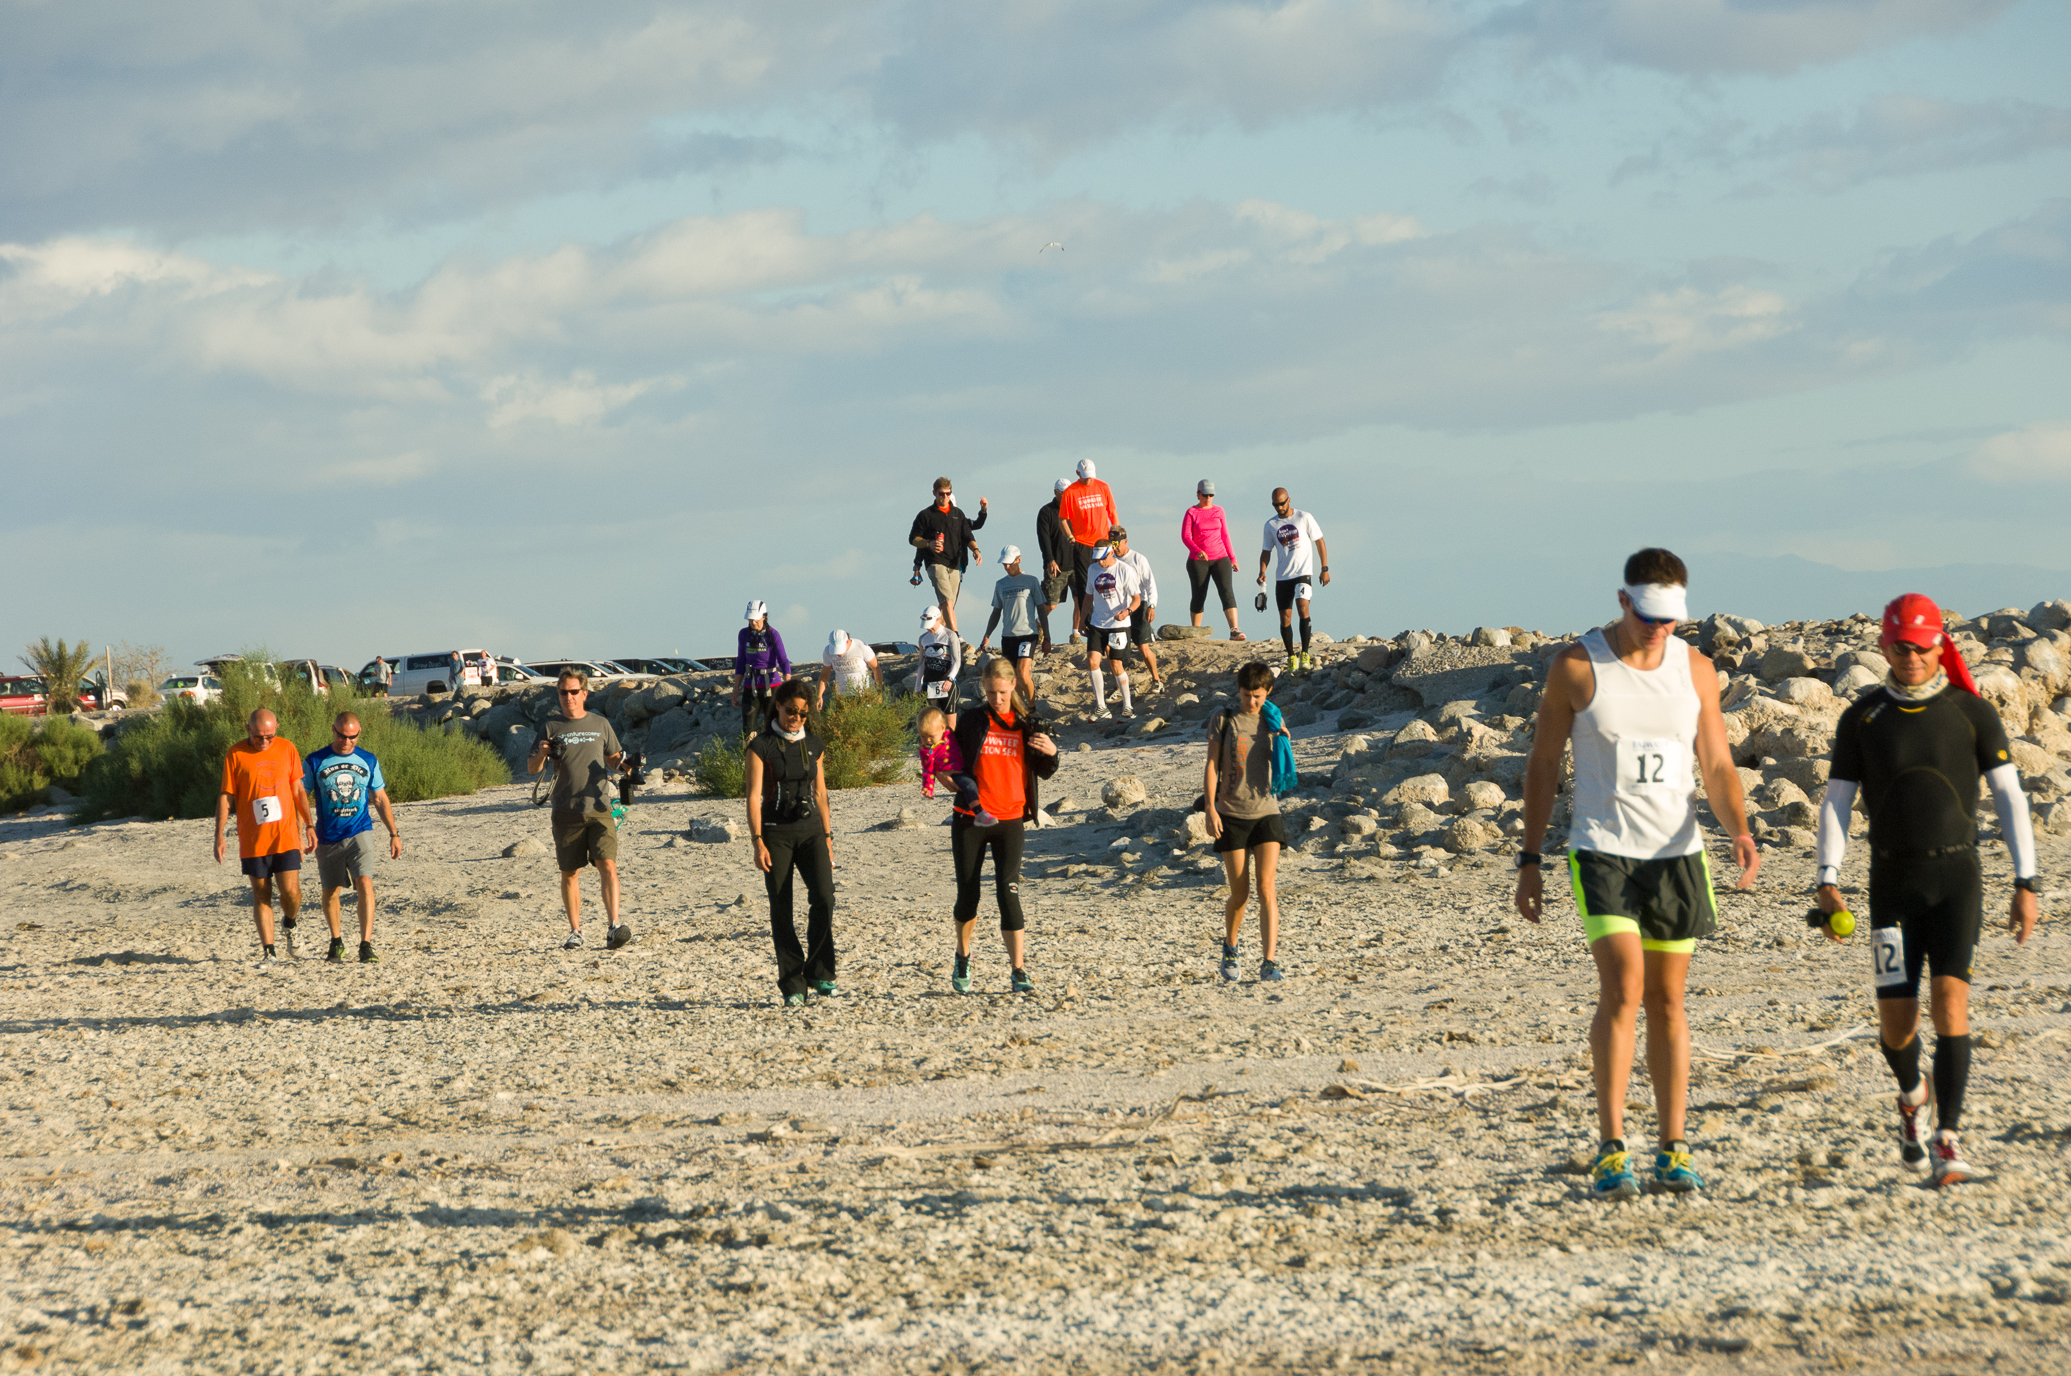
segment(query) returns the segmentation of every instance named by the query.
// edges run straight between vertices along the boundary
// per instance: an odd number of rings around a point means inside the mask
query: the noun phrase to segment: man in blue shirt
[[[378,961],[371,942],[374,913],[372,871],[379,858],[372,820],[376,810],[389,833],[389,857],[400,857],[400,840],[379,763],[374,755],[357,747],[362,727],[356,715],[346,711],[335,718],[331,745],[309,753],[304,764],[304,788],[315,806],[317,856],[324,911],[332,935],[327,960],[336,963],[345,960],[341,926],[341,891],[350,883],[358,898],[361,935],[358,958],[362,964]]]

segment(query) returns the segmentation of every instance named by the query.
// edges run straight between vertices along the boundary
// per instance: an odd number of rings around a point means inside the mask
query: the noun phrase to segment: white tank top
[[[1700,705],[1691,679],[1689,646],[1677,637],[1669,637],[1658,669],[1637,671],[1618,658],[1600,628],[1581,638],[1595,677],[1595,691],[1589,706],[1576,715],[1571,734],[1574,753],[1574,795],[1569,847],[1637,859],[1680,857],[1703,849],[1695,808],[1695,747]]]

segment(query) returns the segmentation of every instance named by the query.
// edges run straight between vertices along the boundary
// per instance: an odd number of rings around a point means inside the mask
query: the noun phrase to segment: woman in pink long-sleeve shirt
[[[1233,587],[1234,551],[1230,541],[1223,509],[1214,503],[1215,484],[1204,478],[1197,485],[1197,503],[1182,518],[1181,537],[1188,554],[1186,567],[1191,587],[1191,625],[1202,626],[1208,583],[1213,579],[1230,629],[1230,641],[1242,641],[1247,638],[1238,628],[1238,615]]]

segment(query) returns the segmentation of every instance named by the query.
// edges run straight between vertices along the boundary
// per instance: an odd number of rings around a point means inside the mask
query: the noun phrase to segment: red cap
[[[1979,692],[1968,669],[1952,639],[1946,634],[1939,606],[1923,594],[1909,593],[1891,601],[1884,610],[1881,639],[1885,643],[1901,642],[1921,646],[1940,646],[1941,669],[1954,685],[1975,695]]]

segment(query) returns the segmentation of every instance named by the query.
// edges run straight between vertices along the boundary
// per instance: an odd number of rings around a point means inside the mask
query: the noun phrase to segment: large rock
[[[1392,646],[1384,643],[1363,649],[1356,658],[1356,666],[1362,671],[1370,675],[1378,674],[1386,670],[1396,659],[1396,652]]]
[[[1414,834],[1421,834],[1437,830],[1445,825],[1445,818],[1432,809],[1420,803],[1412,803],[1402,808],[1396,819],[1396,826],[1402,830]]]
[[[546,844],[535,838],[527,837],[504,848],[501,853],[504,858],[526,858],[546,855],[550,852]]]
[[[2071,662],[2067,662],[2065,654],[2049,641],[2037,639],[2023,643],[2018,655],[2021,668],[2033,672],[2051,692],[2060,691],[2071,679]]]
[[[1535,662],[1531,654],[1504,647],[1445,644],[1428,644],[1412,651],[1395,670],[1390,683],[1414,694],[1426,707],[1462,699],[1479,699],[1508,688],[1519,680],[1533,676]]]
[[[1832,689],[1834,695],[1844,699],[1852,699],[1880,684],[1884,676],[1865,664],[1855,664],[1845,669],[1837,676]]]
[[[1121,775],[1110,780],[1102,789],[1102,800],[1108,807],[1117,809],[1136,806],[1145,803],[1147,792],[1141,780],[1132,775]]]
[[[1875,649],[1858,648],[1843,652],[1835,657],[1834,666],[1837,673],[1858,666],[1869,668],[1880,681],[1889,671],[1888,660]]]
[[[696,733],[697,727],[695,719],[679,705],[672,708],[651,720],[647,728],[646,740],[648,753],[657,754],[669,752],[690,740]]]
[[[1809,676],[1815,666],[1810,656],[1801,649],[1779,646],[1770,648],[1763,656],[1758,671],[1759,677],[1766,681],[1772,682]]]
[[[1382,798],[1383,804],[1391,807],[1421,804],[1428,806],[1442,806],[1451,800],[1451,788],[1442,774],[1429,773],[1406,780],[1388,791]]]
[[[1211,839],[1209,832],[1207,818],[1205,812],[1189,812],[1175,832],[1175,838],[1183,847],[1190,848],[1208,843]]]
[[[1301,727],[1312,725],[1321,720],[1321,712],[1315,704],[1307,702],[1298,702],[1282,709],[1283,725],[1290,730]]]
[[[2071,631],[2071,601],[2060,599],[2038,603],[2028,611],[2026,620],[2037,632],[2059,631]]]
[[[1506,629],[1483,626],[1475,629],[1469,638],[1470,644],[1481,647],[1508,647],[1511,643],[1511,635]]]
[[[722,844],[736,840],[747,834],[744,825],[738,818],[729,817],[714,821],[692,821],[687,831],[691,839],[707,843]]]
[[[1493,781],[1477,779],[1466,783],[1460,791],[1459,805],[1466,811],[1494,810],[1501,807],[1507,797],[1503,787]]]
[[[1213,638],[1213,629],[1205,626],[1199,627],[1174,623],[1166,623],[1157,631],[1157,638],[1162,641],[1203,640]]]
[[[1776,688],[1776,694],[1779,699],[1801,706],[1817,706],[1831,701],[1835,695],[1826,683],[1816,678],[1808,677],[1794,677],[1783,680]]]
[[[494,747],[500,750],[507,764],[515,770],[523,767],[539,737],[539,733],[529,726],[521,725],[512,725],[507,727],[501,737],[483,737]]]
[[[1465,854],[1500,844],[1503,839],[1500,829],[1492,823],[1479,817],[1470,815],[1461,818],[1445,831],[1442,843],[1445,849],[1455,854]]]

